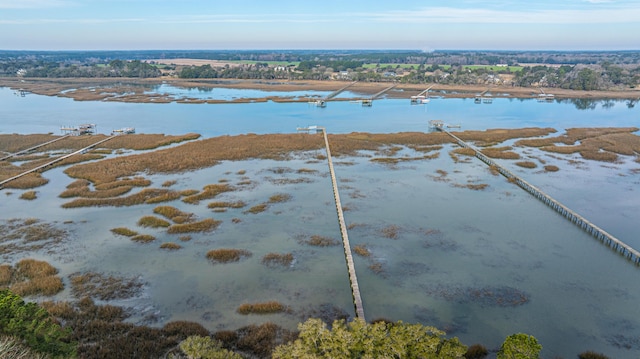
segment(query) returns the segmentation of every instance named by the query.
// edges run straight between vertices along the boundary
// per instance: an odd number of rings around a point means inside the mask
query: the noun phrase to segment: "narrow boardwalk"
[[[349,87],[358,82],[356,81],[355,81],[335,91],[328,95],[324,98],[324,101],[327,101],[335,97],[339,94],[345,90]]]
[[[484,155],[476,148],[468,144],[439,125],[436,129],[445,133],[452,137],[461,147],[472,149],[475,153],[476,157],[490,166],[497,169],[506,178],[534,196],[566,218],[617,252],[624,256],[637,265],[640,265],[640,252],[615,237],[597,226],[559,202],[548,195],[541,190],[515,175]]]
[[[23,154],[52,143],[56,142],[65,138],[69,137],[71,135],[66,135],[59,137],[50,141],[40,144],[12,154],[7,155],[1,158],[0,157],[0,161],[3,161],[15,156],[17,156]]]
[[[0,181],[0,189],[3,189],[5,184],[31,173],[38,171],[54,164],[72,156],[82,153],[100,144],[117,137],[117,136],[111,136],[106,138],[86,147],[66,155],[34,168],[7,179]]]
[[[332,182],[335,201],[341,233],[346,261],[355,309],[356,317],[360,319],[365,320],[364,312],[361,298],[354,264],[347,231],[338,190],[338,187],[333,165],[326,129],[319,127],[323,133],[331,178]]]

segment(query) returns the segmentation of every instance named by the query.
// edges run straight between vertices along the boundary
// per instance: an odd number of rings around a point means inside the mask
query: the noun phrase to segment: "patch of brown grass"
[[[536,163],[531,161],[520,161],[515,163],[517,166],[525,168],[532,169],[537,167]]]
[[[163,227],[169,227],[171,224],[167,221],[157,217],[153,216],[144,216],[139,219],[137,223],[139,226],[146,227],[156,228]]]
[[[30,189],[42,186],[48,183],[50,181],[47,179],[42,177],[40,173],[31,173],[11,181],[3,185],[4,188],[19,189]],[[8,176],[0,176],[2,180],[13,176]]]
[[[136,242],[143,243],[148,243],[153,241],[157,239],[152,235],[146,234],[139,234],[132,237],[131,236],[131,240]]]
[[[559,171],[559,167],[554,165],[545,165],[544,168],[545,171],[550,172],[555,172]]]
[[[278,254],[280,253],[267,253],[262,259],[262,263],[268,267],[282,266],[286,267],[290,266],[293,262],[294,258],[292,253]]]
[[[370,257],[371,255],[371,253],[365,245],[357,245],[353,247],[353,252],[363,257]]]
[[[224,263],[237,262],[241,260],[252,256],[252,253],[250,251],[242,249],[232,249],[225,248],[221,249],[217,249],[208,251],[206,255],[207,259],[214,263]]]
[[[167,201],[178,199],[180,197],[179,193],[165,189],[159,189],[147,188],[135,194],[124,197],[110,198],[79,198],[63,204],[62,207],[67,208],[90,207],[95,206],[113,206],[115,207],[130,206],[141,204],[150,204]]]
[[[178,250],[182,248],[182,246],[176,243],[170,242],[164,242],[166,243],[162,243],[160,246],[161,249],[174,250]]]
[[[123,236],[132,237],[138,235],[138,232],[134,231],[124,227],[118,227],[116,228],[112,228],[111,231],[112,232],[115,234]]]
[[[19,198],[25,200],[35,200],[37,197],[37,192],[35,191],[25,191],[27,192],[23,192]]]
[[[269,198],[268,203],[280,203],[289,201],[293,197],[289,194],[285,194],[279,194],[273,195]]]
[[[203,220],[189,223],[177,224],[171,225],[168,229],[168,233],[173,234],[183,233],[202,232],[208,232],[214,230],[223,222],[209,218]]]
[[[186,223],[193,221],[194,214],[190,213],[184,212],[174,207],[170,206],[159,206],[154,208],[153,212],[173,221],[174,222],[179,224]]]
[[[208,208],[210,209],[223,208],[242,208],[246,206],[246,203],[242,201],[238,201],[234,202],[212,202],[208,204]]]
[[[183,202],[191,204],[198,204],[202,200],[210,199],[215,197],[220,194],[225,192],[234,191],[235,189],[228,184],[223,183],[221,184],[209,184],[204,187],[202,192],[188,196],[182,199]]]
[[[270,302],[255,303],[251,304],[247,303],[241,305],[237,308],[237,312],[244,315],[253,314],[269,314],[278,313],[282,312],[286,310],[286,306],[276,301],[268,301]]]
[[[144,284],[138,278],[132,277],[126,277],[109,275],[93,272],[85,272],[83,273],[74,273],[69,276],[73,295],[78,298],[89,297],[96,298],[102,300],[125,299],[130,298],[138,294]]]
[[[313,235],[308,239],[302,241],[302,242],[308,245],[320,247],[335,246],[340,244],[340,242],[332,238],[322,236],[318,235]]]
[[[246,213],[257,214],[263,212],[267,209],[268,205],[269,204],[264,203],[256,205],[255,205],[242,213],[248,214]]]
[[[131,187],[146,187],[150,185],[151,181],[147,179],[141,177],[137,177],[132,179],[126,179],[110,182],[102,183],[95,186],[95,190],[106,190],[124,186]]]
[[[484,148],[480,151],[488,157],[492,158],[501,159],[518,159],[521,157],[518,153],[511,151],[513,147],[507,146],[503,147],[491,148]]]
[[[176,184],[177,182],[177,180],[168,180],[164,182],[163,182],[161,186],[164,187],[170,187]]]
[[[58,270],[47,262],[33,259],[22,259],[12,268],[8,265],[0,266],[0,286],[7,286],[15,293],[21,296],[42,295],[48,296],[57,294],[65,288],[61,278],[57,276]]]

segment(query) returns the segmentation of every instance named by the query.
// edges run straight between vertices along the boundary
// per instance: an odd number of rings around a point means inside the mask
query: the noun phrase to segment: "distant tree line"
[[[640,83],[640,52],[627,51],[611,52],[563,52],[447,51],[422,52],[416,51],[310,51],[265,51],[114,51],[58,52],[0,51],[0,76],[47,77],[52,78],[75,77],[109,77],[150,78],[162,76],[162,70],[173,70],[172,75],[187,79],[212,78],[307,80],[326,80],[336,76],[340,79],[375,82],[430,83],[455,84],[504,84],[523,87],[552,87],[579,90],[604,90],[634,88]],[[235,66],[213,67],[209,65],[197,66],[182,66],[157,65],[144,60],[180,57],[252,62]],[[296,63],[288,66],[270,65],[269,61]],[[508,66],[520,65],[525,66],[514,71]],[[378,64],[373,67],[366,64]]]

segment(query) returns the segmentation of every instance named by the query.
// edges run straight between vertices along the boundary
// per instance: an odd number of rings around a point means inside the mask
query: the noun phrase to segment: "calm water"
[[[519,331],[535,335],[544,347],[542,356],[572,358],[586,349],[602,352],[613,358],[635,358],[640,350],[640,288],[636,284],[640,270],[515,186],[491,174],[481,162],[453,163],[445,146],[438,159],[407,163],[393,167],[372,163],[368,157],[341,158],[336,167],[347,223],[354,226],[349,232],[352,245],[365,244],[372,254],[370,258],[355,257],[367,319],[383,318],[435,325],[466,342],[498,347],[506,336]],[[59,268],[63,277],[78,271],[95,271],[137,277],[147,283],[142,297],[115,302],[136,309],[140,323],[159,317],[157,324],[176,319],[196,320],[211,329],[233,329],[246,324],[270,321],[293,328],[301,317],[326,304],[354,315],[341,246],[314,248],[299,241],[313,234],[340,239],[326,163],[307,163],[319,151],[301,155],[290,161],[233,161],[191,173],[149,176],[155,187],[167,180],[177,180],[174,189],[198,189],[221,180],[234,184],[249,178],[254,184],[246,190],[226,193],[215,200],[245,201],[248,207],[215,214],[206,207],[208,200],[194,206],[177,201],[167,203],[203,218],[215,218],[224,221],[214,233],[197,234],[176,253],[158,249],[160,242],[179,242],[176,235],[135,225],[140,216],[152,215],[153,205],[116,208],[60,209],[65,200],[56,197],[72,181],[59,168],[44,173],[51,182],[38,190],[37,201],[20,201],[18,191],[0,201],[0,219],[35,217],[58,223],[73,235],[55,251],[33,253],[33,257],[46,259]],[[377,100],[371,109],[347,102],[331,102],[323,109],[301,104],[268,103],[223,105],[148,104],[85,102],[39,96],[16,97],[10,90],[0,88],[0,133],[57,133],[59,125],[97,123],[99,132],[130,126],[143,133],[200,133],[206,137],[245,133],[291,133],[299,126],[323,125],[332,133],[424,131],[428,120],[438,119],[470,129],[537,127],[569,128],[637,125],[638,108],[628,108],[624,102],[598,103],[592,110],[578,110],[574,104],[495,99],[493,104],[473,104],[473,100],[433,99],[427,106],[410,106],[408,100]],[[583,160],[571,165],[572,156],[556,157],[530,148],[517,150],[524,156],[539,157],[562,168],[556,174],[522,169],[503,159],[499,162],[632,246],[640,247],[636,222],[640,206],[638,163],[628,156],[615,165]],[[292,313],[266,316],[243,316],[234,312],[240,303],[276,300],[291,306]],[[212,266],[203,255],[214,248],[245,248],[254,254],[240,263]],[[269,269],[261,264],[261,258],[269,252],[293,252],[296,260],[291,268]],[[157,236],[158,240],[144,246],[126,238],[114,236],[108,229],[122,226]],[[292,200],[270,205],[266,212],[253,215],[242,212],[278,193],[291,193]],[[489,185],[484,191],[475,191],[458,186],[472,183]],[[2,261],[17,262],[22,256],[4,257]],[[68,289],[57,298],[70,298]],[[314,173],[297,173],[299,169],[318,171]],[[437,170],[449,173],[439,180]],[[395,238],[384,235],[395,229]]]

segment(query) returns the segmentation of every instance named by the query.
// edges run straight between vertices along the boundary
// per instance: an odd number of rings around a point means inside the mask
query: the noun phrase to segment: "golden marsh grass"
[[[137,193],[126,197],[106,198],[79,198],[63,204],[62,207],[67,208],[90,207],[95,206],[113,206],[115,207],[130,206],[141,204],[150,204],[174,200],[180,198],[180,194],[174,191],[163,189],[146,188]]]
[[[37,198],[37,194],[36,191],[25,191],[27,192],[23,192],[19,198],[25,200],[34,200]]]
[[[178,224],[174,224],[168,227],[168,233],[173,234],[189,233],[198,232],[209,232],[214,230],[223,222],[221,221],[212,219],[212,218],[202,220],[189,223]]]
[[[15,293],[21,296],[42,295],[49,296],[57,294],[65,288],[61,278],[57,276],[58,270],[47,262],[27,258],[19,261],[14,268],[8,265],[4,265],[0,266],[0,286],[7,287]]]
[[[214,198],[220,194],[225,192],[234,191],[234,188],[228,184],[223,183],[221,184],[210,184],[205,186],[202,191],[196,194],[190,195],[182,199],[183,202],[191,204],[198,204],[200,201]]]
[[[165,242],[160,245],[160,248],[172,251],[174,250],[178,250],[182,248],[182,246],[176,243],[170,242]]]
[[[138,235],[138,232],[134,231],[124,227],[119,227],[115,228],[112,228],[110,231],[115,234],[123,236],[132,237]]]
[[[225,248],[221,249],[217,249],[208,251],[206,255],[207,259],[214,263],[226,263],[237,262],[241,260],[252,256],[252,253],[250,251],[242,249],[234,249]]]
[[[139,226],[152,228],[169,227],[171,224],[167,221],[157,217],[153,216],[144,216],[139,219],[137,223]]]
[[[153,212],[173,221],[175,223],[181,224],[193,221],[194,214],[190,213],[184,212],[174,207],[170,206],[158,206],[154,208]]]
[[[242,201],[237,201],[233,202],[212,202],[208,204],[208,208],[210,209],[223,208],[242,208],[246,206],[246,203]]]
[[[256,205],[255,205],[251,207],[242,213],[249,214],[247,213],[256,214],[263,212],[268,208],[268,204],[264,203]]]
[[[247,303],[241,305],[237,308],[237,312],[244,315],[253,314],[269,314],[278,313],[282,312],[286,310],[286,306],[276,301],[268,301],[270,302],[255,303],[251,304]]]
[[[132,237],[131,236],[131,240],[136,242],[143,243],[148,243],[156,240],[156,239],[153,235],[145,234],[139,234]]]
[[[525,168],[532,169],[537,167],[537,165],[535,162],[529,161],[518,161],[520,162],[516,162],[515,165]]]
[[[365,257],[370,257],[371,255],[371,253],[368,248],[364,245],[357,245],[353,247],[353,252],[360,256]]]

